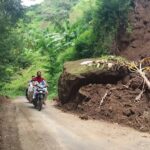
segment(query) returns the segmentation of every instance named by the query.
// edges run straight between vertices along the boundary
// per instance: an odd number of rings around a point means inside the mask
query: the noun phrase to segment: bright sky
[[[27,6],[36,5],[34,4],[39,4],[45,0],[22,0],[22,5]]]

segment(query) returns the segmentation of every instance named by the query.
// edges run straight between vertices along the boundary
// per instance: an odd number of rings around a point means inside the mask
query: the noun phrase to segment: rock
[[[107,87],[107,88],[111,88],[111,85],[109,84],[114,84],[120,79],[127,75],[124,72],[123,70],[121,74],[120,72],[115,70],[111,71],[107,68],[103,69],[81,65],[82,62],[87,61],[96,60],[100,60],[99,58],[97,59],[86,59],[75,61],[70,62],[66,62],[64,65],[64,70],[59,79],[58,86],[58,91],[59,99],[63,105],[64,104],[75,100],[79,92],[79,90],[82,86],[94,84],[108,84]],[[109,61],[108,59],[106,64],[110,62]],[[110,60],[111,64],[113,61],[114,60]],[[114,62],[115,63],[116,63],[115,59]],[[82,102],[82,99],[81,100]]]
[[[146,111],[144,111],[142,117],[145,118],[149,123],[150,121],[150,112]]]
[[[67,105],[65,105],[66,110],[69,111],[74,110],[76,108],[76,104],[74,103],[70,103]]]
[[[124,104],[124,107],[128,107],[126,108],[131,107],[133,106],[130,104]]]
[[[109,89],[113,86],[111,84],[107,84],[106,87],[108,89]]]
[[[135,114],[135,112],[131,109],[127,109],[123,111],[123,115],[124,115],[128,117],[129,117]]]
[[[142,78],[138,77],[136,77],[132,79],[130,83],[130,87],[135,90],[135,89],[139,89],[142,85],[143,81]]]
[[[130,80],[130,76],[129,75],[127,76],[122,80],[122,84],[126,85],[129,81]]]
[[[137,95],[141,93],[141,90],[139,89],[135,89],[134,93],[135,91],[135,95],[136,93]]]
[[[96,114],[97,113],[100,113],[101,109],[99,107],[95,109]]]
[[[87,115],[85,114],[83,114],[78,117],[83,120],[88,120],[89,119]]]
[[[84,111],[84,109],[83,105],[78,105],[78,109],[81,111]]]

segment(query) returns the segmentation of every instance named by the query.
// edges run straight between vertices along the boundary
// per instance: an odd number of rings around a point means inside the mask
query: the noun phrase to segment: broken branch
[[[108,92],[107,90],[104,96],[103,96],[100,102],[99,109],[101,105],[102,107],[102,105],[104,102],[104,101],[106,98],[108,94]]]
[[[150,88],[150,82],[143,71],[140,69],[137,70],[137,71],[144,80],[144,81],[148,87],[149,90]]]
[[[144,81],[142,91],[140,93],[135,99],[136,101],[140,101],[144,92],[145,92],[144,87],[145,89],[145,83]]]

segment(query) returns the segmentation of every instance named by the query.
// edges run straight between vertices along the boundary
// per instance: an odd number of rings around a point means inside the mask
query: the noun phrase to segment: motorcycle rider
[[[48,93],[47,86],[48,86],[45,80],[42,76],[42,74],[40,70],[39,72],[38,70],[37,75],[33,80],[34,80],[34,87],[33,100],[36,98],[37,88],[37,84],[41,84],[45,86],[44,90],[45,89],[46,96],[45,94],[44,105],[45,103],[45,101],[47,97]]]

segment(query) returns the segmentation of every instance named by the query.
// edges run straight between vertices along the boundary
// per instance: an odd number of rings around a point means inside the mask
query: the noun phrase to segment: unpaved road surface
[[[130,128],[120,126],[116,124],[112,124],[101,121],[94,121],[92,120],[84,121],[75,116],[71,114],[64,113],[61,111],[55,108],[53,103],[48,103],[46,107],[40,112],[34,109],[32,105],[27,102],[25,98],[20,97],[14,101],[15,107],[16,121],[16,125],[18,129],[18,136],[20,145],[18,150],[73,150],[150,150],[150,135],[147,133],[141,133]],[[12,150],[17,150],[14,146],[6,148]]]

